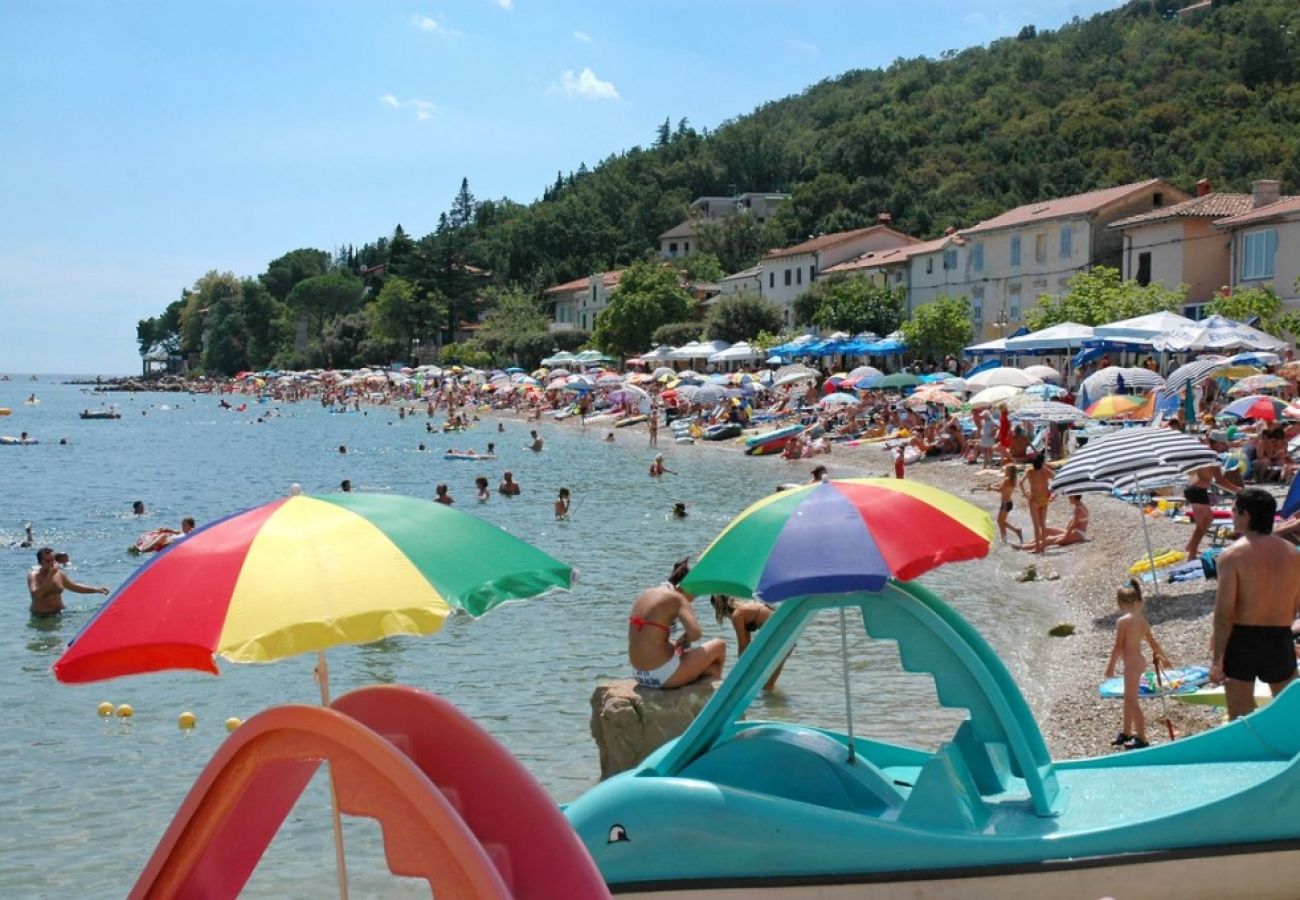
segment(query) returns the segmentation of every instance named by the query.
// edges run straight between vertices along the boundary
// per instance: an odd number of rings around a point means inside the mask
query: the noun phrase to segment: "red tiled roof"
[[[1161,179],[1150,179],[1145,181],[1092,191],[1067,197],[1051,199],[1023,205],[962,230],[962,234],[978,233],[1023,225],[1035,222],[1088,214],[1111,203],[1122,199],[1135,192],[1157,185],[1162,185],[1172,192],[1180,194],[1177,189],[1164,183]]]
[[[796,255],[816,253],[856,239],[874,232],[890,232],[909,241],[919,240],[880,224],[859,229],[823,235],[789,247],[769,251],[762,259],[773,259]]]
[[[1229,216],[1235,216],[1250,210],[1253,202],[1251,194],[1213,192],[1174,205],[1155,209],[1149,212],[1129,217],[1110,224],[1109,228],[1122,228],[1161,221],[1174,218],[1205,218],[1218,219]]]
[[[1244,213],[1219,220],[1214,223],[1217,227],[1232,228],[1268,220],[1273,218],[1300,213],[1300,196],[1284,196],[1279,201],[1249,211]]]
[[[919,242],[905,246],[870,252],[822,270],[822,274],[834,274],[904,264],[913,256],[922,253],[938,251],[953,238],[949,234],[931,241]]]
[[[588,276],[550,287],[543,291],[544,295],[575,292],[587,289],[590,285],[590,276]],[[605,288],[612,288],[617,285],[624,270],[617,270],[609,272],[600,273],[602,284]]]

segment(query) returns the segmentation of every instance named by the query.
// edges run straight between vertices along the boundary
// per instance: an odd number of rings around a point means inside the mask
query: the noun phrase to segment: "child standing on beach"
[[[1124,708],[1122,729],[1111,743],[1128,750],[1148,747],[1144,717],[1139,700],[1140,682],[1146,665],[1142,650],[1143,640],[1151,648],[1154,660],[1168,668],[1170,664],[1143,614],[1143,600],[1139,583],[1134,579],[1130,579],[1129,586],[1117,590],[1117,602],[1121,615],[1117,622],[1115,643],[1105,674],[1106,679],[1114,676],[1117,662],[1122,659],[1124,670]]]
[[[1017,484],[1018,470],[1014,464],[1009,464],[1004,467],[1004,478],[997,487],[1000,497],[999,510],[996,519],[1002,541],[1006,542],[1008,529],[1016,533],[1019,544],[1024,542],[1023,531],[1008,522],[1008,515],[1013,507],[1013,495]]]
[[[570,490],[566,487],[561,487],[558,492],[558,496],[554,508],[554,515],[556,520],[567,520],[569,514],[570,504]]]

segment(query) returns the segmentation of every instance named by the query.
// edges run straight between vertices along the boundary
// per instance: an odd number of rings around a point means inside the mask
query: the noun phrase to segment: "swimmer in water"
[[[80,584],[68,578],[64,572],[59,569],[55,551],[47,546],[37,551],[37,559],[39,566],[28,574],[28,585],[31,602],[30,611],[33,616],[42,617],[58,615],[64,610],[62,596],[63,590],[70,590],[76,593],[85,594],[99,593],[107,595],[110,591],[106,586],[94,587]]]

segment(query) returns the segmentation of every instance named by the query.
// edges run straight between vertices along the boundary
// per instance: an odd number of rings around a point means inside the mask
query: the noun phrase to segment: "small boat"
[[[711,441],[724,440],[739,437],[743,430],[741,425],[737,423],[719,423],[704,429],[703,434],[703,439]]]
[[[160,528],[148,531],[140,535],[128,551],[137,554],[161,551],[174,539],[180,536],[180,532],[169,528]]]
[[[1089,759],[1053,760],[1015,679],[980,634],[950,606],[916,583],[889,582],[881,593],[806,597],[779,606],[687,731],[632,769],[603,781],[564,810],[616,896],[706,898],[724,890],[748,897],[980,898],[1117,896],[1146,898],[1295,897],[1300,856],[1300,688],[1290,687],[1265,708],[1221,727],[1154,747]],[[932,675],[939,704],[967,712],[951,739],[932,750],[787,722],[746,719],[751,703],[814,617],[848,608],[873,640],[896,641],[904,670]]]
[[[7,446],[26,446],[35,445],[39,443],[36,439],[16,437],[8,435],[0,436],[0,445]]]
[[[79,415],[80,418],[86,420],[101,420],[120,419],[121,415],[114,407],[109,409],[93,410],[83,410]]]
[[[614,424],[614,428],[621,428],[641,423],[648,420],[648,416],[644,415],[636,415],[617,420]]]
[[[443,454],[443,459],[447,460],[466,461],[491,461],[496,459],[495,455],[487,454],[482,454],[467,452],[449,451]]]
[[[0,407],[0,417],[7,416],[11,415],[12,411],[9,407]]]
[[[805,428],[801,425],[795,424],[753,436],[745,440],[745,454],[755,456],[779,454],[791,440],[798,436]]]

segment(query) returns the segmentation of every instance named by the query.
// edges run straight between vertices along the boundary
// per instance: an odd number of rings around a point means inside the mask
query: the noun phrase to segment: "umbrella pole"
[[[340,810],[334,781],[332,773],[329,780],[332,819],[339,893],[341,900],[348,900],[347,876]],[[316,676],[320,690],[322,706],[329,708],[330,699],[328,667],[324,650],[318,650],[318,661]]]
[[[1149,568],[1153,576],[1152,581],[1154,597],[1160,600],[1159,579],[1154,561],[1154,555],[1150,539],[1146,515],[1143,505],[1139,502],[1137,506],[1141,520],[1143,535],[1148,557]],[[1140,480],[1134,479],[1134,491],[1140,498]]]
[[[848,746],[847,762],[852,765],[855,760],[855,746],[849,675],[849,668],[847,646],[847,628],[846,615],[843,605],[839,610],[841,633],[842,666],[846,709]]]

